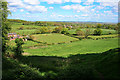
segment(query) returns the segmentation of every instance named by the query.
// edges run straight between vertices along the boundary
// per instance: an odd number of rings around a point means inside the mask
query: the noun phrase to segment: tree
[[[94,35],[101,35],[102,34],[102,30],[98,28],[95,30],[94,31]]]
[[[76,28],[76,34],[80,36],[83,36],[84,34],[84,32],[78,28],[77,30]]]
[[[86,39],[87,37],[88,39],[89,34],[90,36],[91,30],[90,29],[86,29],[84,33]]]
[[[47,27],[42,27],[38,30],[40,30],[40,33],[44,34],[45,33],[49,30],[48,29]]]
[[[102,24],[97,24],[97,28],[101,28]]]
[[[68,28],[63,28],[61,32],[63,34],[67,34],[68,32]]]
[[[1,29],[0,31],[2,31],[2,51],[3,54],[7,51],[8,47],[8,45],[7,44],[9,39],[8,39],[7,35],[8,33],[11,29],[10,24],[7,19],[8,15],[9,13],[10,15],[10,11],[8,9],[7,5],[8,3],[4,1],[5,2],[0,1],[1,7],[0,8],[0,12],[2,16],[3,17],[0,16],[1,19],[0,20],[2,19],[2,30]],[[0,26],[1,26],[1,25],[0,24]]]
[[[15,41],[16,45],[15,52],[15,56],[17,57],[21,56],[22,52],[24,52],[22,48],[22,46],[24,43],[22,39],[20,38],[21,39],[17,38]]]
[[[61,27],[56,27],[53,32],[58,33],[60,33],[63,28]]]

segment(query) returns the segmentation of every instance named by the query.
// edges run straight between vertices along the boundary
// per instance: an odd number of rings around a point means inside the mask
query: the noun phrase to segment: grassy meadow
[[[35,48],[37,49],[30,49],[28,48],[29,49],[24,49],[24,52],[29,53],[30,56],[34,55],[43,56],[54,56],[67,57],[71,55],[82,54],[98,53],[101,53],[106,51],[110,49],[117,48],[118,46],[118,38],[112,38],[114,39],[110,39],[94,40],[90,40],[92,39],[87,40],[83,40],[70,43],[64,44],[51,45],[41,48],[39,46]]]
[[[71,41],[75,41],[79,40],[79,39],[67,36],[63,34],[40,34],[36,35],[31,35],[35,38],[33,40],[44,43],[50,44],[54,43],[52,44],[63,43],[67,43]]]

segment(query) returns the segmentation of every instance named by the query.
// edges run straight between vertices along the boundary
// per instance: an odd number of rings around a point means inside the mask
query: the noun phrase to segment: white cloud
[[[78,10],[77,12],[79,13],[81,11]]]
[[[30,4],[35,5],[40,4],[39,0],[24,0],[24,2]]]
[[[8,0],[8,3],[9,3],[9,8],[16,8],[16,9],[23,8],[23,9],[26,9],[27,11],[29,11],[29,12],[46,12],[47,11],[47,8],[45,6],[38,6],[37,4],[41,3],[38,0],[33,0],[33,1],[32,0],[29,0],[29,1],[28,0],[24,0],[25,1],[25,3],[22,0]],[[20,10],[21,12],[23,12],[23,10]],[[32,5],[28,5],[28,4],[32,4]],[[25,3],[28,3],[28,4],[25,4]],[[14,10],[12,9],[12,10]],[[33,4],[34,4],[34,5]]]
[[[76,3],[81,3],[81,0],[71,0],[71,2]]]
[[[8,6],[15,7],[21,7],[25,5],[23,3],[22,0],[7,0],[8,4],[9,2]]]
[[[107,15],[113,14],[112,11],[105,11],[103,12],[109,14]]]
[[[56,3],[57,4],[61,4],[62,2],[62,0],[44,0],[42,1],[49,3],[47,4],[52,4]]]
[[[17,8],[11,7],[10,7],[7,9],[13,12],[16,12],[17,10]]]
[[[96,11],[94,10],[96,9],[91,9],[92,12]]]
[[[66,10],[70,10],[71,8],[71,6],[69,5],[65,5],[67,6],[62,6],[61,8]]]
[[[85,17],[89,15],[87,14],[82,14],[84,15],[80,15]]]
[[[93,4],[94,0],[88,0],[82,4],[87,5]]]
[[[62,15],[58,15],[58,17],[65,17]]]
[[[64,2],[70,2],[70,0],[64,0]]]
[[[97,11],[98,10],[103,9],[106,7],[100,6],[96,6]]]
[[[26,6],[25,9],[26,9],[30,12],[46,12],[47,10],[48,9],[44,6]],[[33,7],[34,7],[34,8],[33,9]]]
[[[80,11],[84,12],[88,12],[93,6],[84,6],[76,4],[77,5],[71,5],[61,6],[62,9],[68,10],[72,9],[78,12],[82,12]]]
[[[95,2],[119,2],[119,0],[95,0]]]
[[[27,15],[31,13],[26,13]]]
[[[49,7],[49,9],[54,9],[54,7]]]
[[[25,10],[22,9],[19,11],[23,12]]]

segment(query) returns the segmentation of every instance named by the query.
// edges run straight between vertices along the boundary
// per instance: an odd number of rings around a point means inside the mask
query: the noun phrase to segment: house
[[[14,40],[17,38],[23,38],[23,37],[18,35],[15,33],[8,33],[8,38],[11,40],[9,41]]]

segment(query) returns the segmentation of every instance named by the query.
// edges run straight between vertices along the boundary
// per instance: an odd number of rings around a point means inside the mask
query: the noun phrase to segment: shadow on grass
[[[83,80],[86,79],[120,79],[119,68],[118,66],[120,66],[120,54],[118,53],[120,50],[120,48],[115,48],[117,49],[112,49],[108,51],[102,53],[92,54],[85,54],[71,55],[71,56],[67,58],[52,56],[24,56],[20,58],[19,59],[19,60],[21,63],[29,65],[30,67],[34,67],[38,69],[39,71],[46,72],[52,71],[58,74],[59,78],[58,76],[59,79],[64,79],[62,78],[71,80],[74,79],[78,79],[78,78]]]

